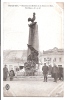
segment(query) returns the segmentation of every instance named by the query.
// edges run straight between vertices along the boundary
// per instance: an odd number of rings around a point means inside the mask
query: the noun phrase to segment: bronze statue
[[[33,18],[28,18],[28,22],[31,21],[33,23],[29,24],[29,27],[31,27],[37,23],[38,22],[34,22],[36,18],[35,15],[35,13],[33,13]]]
[[[34,22],[36,17],[35,18],[35,13],[33,13],[33,18],[28,18],[28,23],[29,21]]]

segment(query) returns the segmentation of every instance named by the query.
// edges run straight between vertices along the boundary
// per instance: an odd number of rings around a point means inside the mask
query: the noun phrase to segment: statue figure
[[[31,21],[33,23],[29,24],[29,27],[31,27],[37,23],[38,22],[34,22],[36,18],[35,15],[35,13],[33,13],[33,18],[28,18],[28,22]]]
[[[35,13],[33,13],[33,18],[28,18],[28,23],[29,21],[34,22],[36,17],[35,18]]]

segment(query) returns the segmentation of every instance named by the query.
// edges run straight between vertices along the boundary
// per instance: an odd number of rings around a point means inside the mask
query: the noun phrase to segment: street
[[[19,97],[19,96],[22,97],[26,96],[27,97],[31,96],[38,97],[44,96],[45,97],[63,97],[64,95],[64,86],[63,88],[64,82],[59,80],[58,80],[57,84],[56,82],[53,82],[53,80],[49,80],[48,82],[44,82],[39,80],[40,81],[34,81],[30,80],[32,81],[26,81],[28,80],[24,81],[26,80],[22,81],[4,81],[3,84],[4,87],[3,88],[4,92],[3,90],[3,95],[7,97],[12,97],[10,96]],[[10,87],[9,90],[6,90],[5,86],[7,85],[5,84],[9,84]]]

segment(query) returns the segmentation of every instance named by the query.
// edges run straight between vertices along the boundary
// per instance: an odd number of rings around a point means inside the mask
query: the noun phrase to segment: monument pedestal
[[[38,61],[39,48],[38,35],[38,27],[37,22],[34,22],[35,18],[35,14],[34,16],[35,12],[33,15],[33,16],[32,20],[31,18],[27,19],[33,23],[29,24],[29,37],[27,47],[28,45],[27,56],[27,62],[25,63],[25,67],[26,75],[33,75],[34,77],[36,70],[36,64],[38,64],[39,60]]]

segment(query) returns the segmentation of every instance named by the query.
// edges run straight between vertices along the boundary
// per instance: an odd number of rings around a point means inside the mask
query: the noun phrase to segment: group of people
[[[63,68],[62,67],[60,68],[56,66],[58,65],[54,64],[53,67],[50,67],[47,66],[45,62],[44,65],[42,68],[44,79],[44,83],[46,81],[47,83],[47,78],[49,77],[47,77],[49,73],[50,72],[51,76],[54,78],[54,82],[57,82],[58,78],[59,78],[60,81],[62,77],[63,80]],[[9,71],[8,70],[7,65],[5,65],[3,69],[3,80],[6,81],[9,75],[10,81],[14,80],[13,79],[13,78],[15,75],[13,68]],[[49,71],[49,68],[52,70]]]
[[[6,81],[9,75],[10,81],[12,81],[14,76],[15,76],[14,70],[12,68],[9,72],[7,66],[6,64],[3,69],[3,80]]]
[[[54,79],[54,82],[57,82],[58,78],[59,78],[60,81],[62,76],[63,79],[63,70],[59,70],[61,69],[57,67],[55,63],[51,69],[51,75]],[[47,83],[47,79],[49,68],[46,64],[45,62],[44,65],[42,68],[43,73],[44,77],[44,83],[46,81]]]

